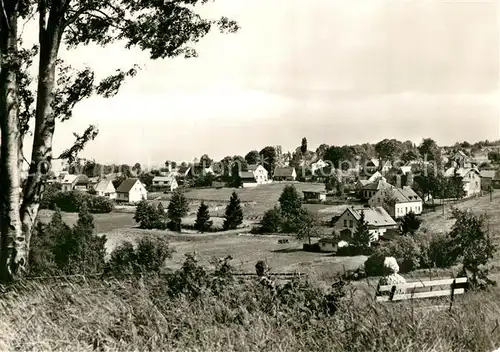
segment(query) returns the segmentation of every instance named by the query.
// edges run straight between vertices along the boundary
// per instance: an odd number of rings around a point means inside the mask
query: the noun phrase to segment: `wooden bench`
[[[377,286],[376,301],[380,302],[397,301],[412,299],[428,298],[450,296],[451,303],[453,302],[454,296],[465,292],[465,287],[467,283],[467,277],[461,277],[461,278],[411,282],[403,284]]]

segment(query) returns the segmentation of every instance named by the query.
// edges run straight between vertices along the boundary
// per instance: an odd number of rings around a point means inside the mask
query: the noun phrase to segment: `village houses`
[[[117,196],[116,200],[118,201],[130,203],[137,203],[143,200],[147,199],[147,191],[143,184],[141,183],[139,179],[135,178],[128,178],[123,181],[116,190]]]
[[[356,207],[352,206],[347,208],[336,221],[334,227],[335,233],[339,234],[341,239],[349,242],[357,228],[362,213],[364,213],[365,221],[367,222],[372,241],[378,241],[381,236],[384,236],[387,230],[393,229],[397,229],[398,225],[395,220],[391,217],[385,209],[381,207],[375,207],[371,208],[365,207]]]
[[[267,170],[261,165],[251,165],[246,166],[248,171],[240,171],[239,176],[241,180],[243,188],[248,188],[255,187],[261,184],[265,184],[269,183]]]
[[[381,189],[369,199],[369,205],[372,207],[384,206],[385,201],[389,198],[395,203],[390,205],[390,210],[386,206],[385,208],[393,218],[400,218],[411,212],[418,215],[422,213],[423,203],[422,199],[409,187],[405,186],[402,188],[389,188]]]

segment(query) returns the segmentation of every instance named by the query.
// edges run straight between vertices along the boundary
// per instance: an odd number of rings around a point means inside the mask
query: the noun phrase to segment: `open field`
[[[336,257],[329,254],[308,253],[300,250],[302,244],[290,238],[290,244],[278,244],[278,236],[262,236],[240,235],[249,231],[255,221],[244,220],[244,228],[235,231],[205,234],[197,234],[193,231],[186,231],[181,234],[174,233],[169,231],[145,230],[138,229],[133,218],[133,212],[119,212],[107,214],[94,214],[95,220],[96,232],[108,236],[108,252],[122,241],[134,241],[143,236],[156,236],[167,237],[176,252],[168,265],[174,267],[178,267],[184,259],[184,254],[195,252],[201,263],[208,264],[213,257],[223,257],[227,255],[232,255],[234,259],[234,264],[239,271],[253,272],[255,263],[259,260],[266,260],[271,268],[275,271],[295,271],[307,273],[315,273],[318,277],[331,278],[344,269],[353,269],[363,264],[364,257]],[[490,230],[494,233],[494,237],[500,238],[500,192],[496,192],[491,203],[488,196],[466,200],[453,205],[462,209],[469,208],[477,214],[486,213],[489,217]],[[440,209],[422,216],[423,221],[422,229],[430,233],[445,232],[449,231],[453,223],[450,203],[445,210],[444,217]],[[312,205],[310,209],[326,219],[343,211],[345,206]],[[260,198],[265,194],[269,197],[277,200],[281,188],[274,186],[261,192]],[[74,224],[77,219],[77,214],[64,213],[63,218],[70,224]],[[49,221],[51,211],[43,210],[38,217],[43,221]],[[199,197],[204,192],[211,197],[220,190],[196,190]],[[191,224],[195,222],[194,214],[190,214],[183,222]],[[213,217],[214,225],[222,226],[223,218]],[[331,229],[325,228],[326,232],[330,233]],[[230,193],[231,189],[223,191]]]

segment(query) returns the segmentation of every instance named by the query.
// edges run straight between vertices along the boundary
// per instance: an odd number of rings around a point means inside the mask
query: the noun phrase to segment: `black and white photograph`
[[[0,351],[96,351],[249,352],[257,351],[500,352],[500,0],[0,0]]]

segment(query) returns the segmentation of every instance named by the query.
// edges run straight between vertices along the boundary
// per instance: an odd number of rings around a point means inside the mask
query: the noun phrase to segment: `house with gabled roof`
[[[393,218],[400,218],[411,212],[418,215],[422,213],[423,207],[423,201],[414,191],[411,187],[405,186],[401,188],[388,188],[379,190],[375,195],[370,198],[369,205],[373,207],[382,206],[386,206],[385,208]],[[385,204],[386,198],[391,198],[394,204]],[[390,209],[386,208],[390,205]]]
[[[244,184],[243,187],[245,187],[245,181],[247,181],[252,188],[254,183],[261,185],[262,184],[269,183],[268,173],[265,167],[259,164],[251,164],[247,166],[247,171],[240,172],[240,178],[242,178]],[[253,181],[250,179],[253,177]]]
[[[152,181],[152,187],[157,190],[164,190],[172,192],[173,191],[178,188],[178,184],[175,177],[176,176],[170,175],[166,176],[155,176]]]
[[[476,168],[453,168],[453,167],[446,170],[444,175],[447,177],[451,177],[455,175],[455,173],[462,178],[463,186],[466,194],[465,196],[466,198],[471,197],[480,193],[481,191],[481,178],[479,170]]]
[[[367,184],[361,188],[360,193],[361,198],[367,200],[369,199],[380,190],[383,189],[390,188],[394,187],[394,186],[390,184],[383,178],[379,179],[374,182]]]
[[[61,174],[60,182],[62,186],[61,190],[66,192],[71,191],[74,189],[76,184],[78,180],[78,175],[74,175],[67,173],[63,173],[65,174]]]
[[[95,192],[96,190],[96,195],[109,198],[110,199],[116,199],[117,195],[116,190],[111,180],[100,180],[94,187]]]
[[[378,171],[374,172],[369,178],[365,179],[361,179],[357,182],[356,187],[359,190],[366,186],[367,185],[372,183],[378,180],[383,179],[381,180],[386,180],[384,176]]]
[[[355,232],[362,215],[360,214],[364,213],[364,217],[370,233],[372,242],[377,241],[390,229],[395,229],[399,228],[397,223],[388,213],[383,207],[356,207],[352,206],[347,208],[337,219],[334,225],[334,232],[340,235],[341,239],[349,242]]]
[[[481,185],[482,189],[487,191],[491,185],[494,188],[500,188],[500,172],[497,170],[491,169],[489,170],[482,170],[480,171],[481,181]]]
[[[139,179],[135,178],[128,178],[123,181],[116,190],[117,196],[117,201],[125,202],[130,203],[136,203],[147,199],[147,191],[143,184],[141,183]]]
[[[273,178],[274,180],[279,181],[295,181],[295,180],[297,176],[295,168],[291,167],[276,167],[274,171]]]

